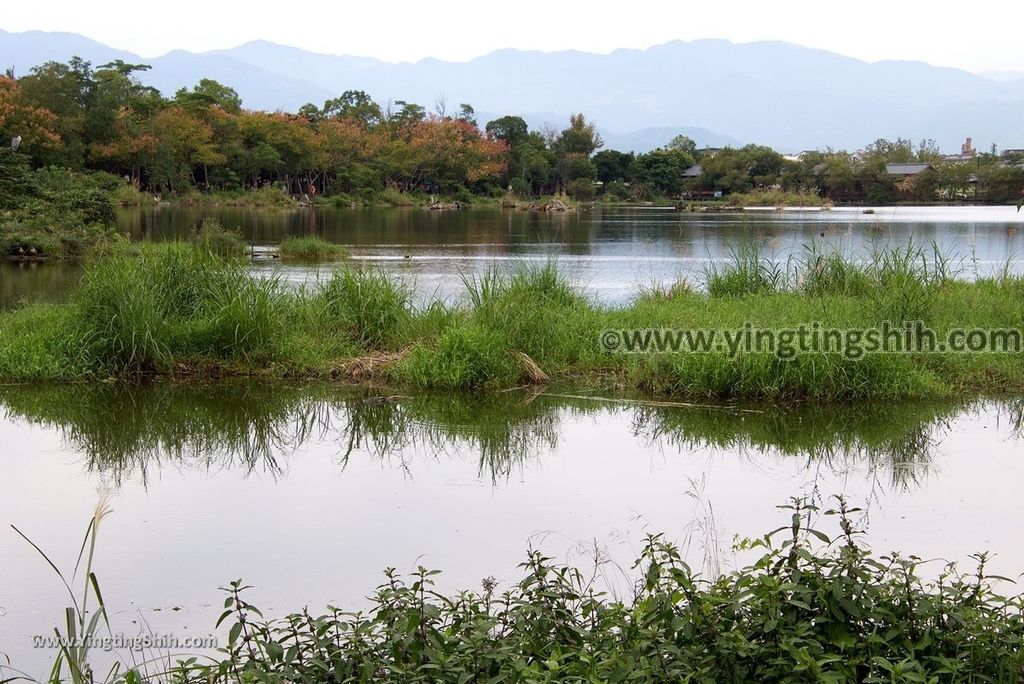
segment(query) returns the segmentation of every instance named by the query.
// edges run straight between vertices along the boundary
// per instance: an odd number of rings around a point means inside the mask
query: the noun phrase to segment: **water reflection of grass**
[[[498,482],[509,477],[516,469],[557,449],[566,416],[583,415],[631,418],[635,436],[680,451],[707,448],[736,453],[764,452],[807,460],[808,464],[843,471],[856,464],[886,475],[894,487],[911,488],[928,471],[945,423],[966,407],[947,404],[870,404],[853,409],[837,405],[736,413],[725,410],[640,406],[620,409],[582,400],[524,397],[518,393],[471,396],[455,394],[381,398],[359,391],[324,385],[303,386],[232,381],[203,386],[160,384],[131,387],[122,385],[0,386],[0,401],[8,416],[61,431],[70,448],[81,453],[90,469],[109,474],[116,480],[137,475],[145,481],[152,467],[168,462],[206,468],[233,468],[282,474],[292,453],[311,440],[336,444],[341,469],[355,453],[366,453],[401,468],[411,468],[410,457],[477,455],[479,477]],[[1024,424],[1024,402],[998,404],[1011,428]]]
[[[113,472],[117,477],[126,472],[138,472],[144,479],[150,467],[165,461],[187,461],[204,466],[258,468],[279,472],[282,459],[328,424],[322,392],[299,386],[265,386],[243,383],[224,383],[192,388],[162,385],[130,387],[116,384],[55,386],[4,386],[0,399],[9,415],[61,431],[71,448],[81,451],[90,469]]]
[[[947,422],[966,408],[962,405],[927,403],[866,403],[853,408],[841,405],[800,406],[787,409],[767,408],[759,413],[724,418],[721,411],[695,409],[686,411],[638,410],[635,415],[636,432],[684,449],[710,447],[741,452],[755,451],[770,452],[806,459],[809,465],[823,465],[837,471],[859,463],[874,472],[885,472],[894,488],[905,489],[917,484],[930,469],[934,450]]]

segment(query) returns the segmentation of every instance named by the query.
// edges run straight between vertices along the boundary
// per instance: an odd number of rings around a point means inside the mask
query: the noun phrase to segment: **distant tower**
[[[976,151],[973,145],[971,137],[967,137],[965,142],[961,148],[961,156],[976,156]]]

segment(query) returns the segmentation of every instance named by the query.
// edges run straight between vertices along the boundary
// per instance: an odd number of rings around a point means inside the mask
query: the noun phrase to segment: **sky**
[[[173,49],[200,51],[233,47],[249,40],[261,39],[318,52],[367,56],[389,61],[415,61],[429,56],[462,62],[503,47],[549,51],[568,49],[605,53],[620,48],[643,48],[677,39],[723,38],[737,42],[777,40],[826,49],[863,60],[908,59],[971,70],[1024,70],[1024,1],[1004,0],[954,4],[943,0],[859,0],[854,3],[832,3],[820,0],[775,1],[720,0],[713,2],[631,0],[627,2],[547,0],[519,0],[502,2],[378,0],[374,2],[312,2],[185,0],[156,4],[123,1],[50,0],[4,3],[0,27],[8,31],[42,30],[75,32],[150,59]]]

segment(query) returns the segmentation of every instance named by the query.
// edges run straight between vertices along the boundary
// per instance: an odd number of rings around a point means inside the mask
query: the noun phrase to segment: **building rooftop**
[[[935,170],[931,164],[923,163],[908,163],[906,164],[890,164],[886,165],[886,173],[889,175],[900,175],[905,176],[912,175],[916,175],[928,170]]]

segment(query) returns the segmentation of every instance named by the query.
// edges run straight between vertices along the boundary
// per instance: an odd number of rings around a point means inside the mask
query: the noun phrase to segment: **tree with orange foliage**
[[[60,135],[56,132],[56,118],[54,114],[44,109],[27,104],[21,94],[17,81],[11,78],[0,76],[0,132],[3,141],[8,141],[17,136],[21,136],[23,151],[54,148],[60,145],[61,141]]]
[[[151,182],[158,187],[164,187],[171,191],[195,185],[194,169],[202,167],[204,171],[203,183],[207,182],[208,167],[226,163],[226,157],[213,145],[213,131],[209,124],[192,115],[181,106],[164,108],[149,120],[146,134],[156,140],[147,159]]]
[[[91,154],[94,159],[108,163],[110,168],[120,173],[127,172],[132,183],[136,188],[140,185],[143,166],[149,160],[156,156],[159,138],[147,129],[147,122],[130,108],[122,108],[114,122],[114,139],[107,143],[92,143]]]

